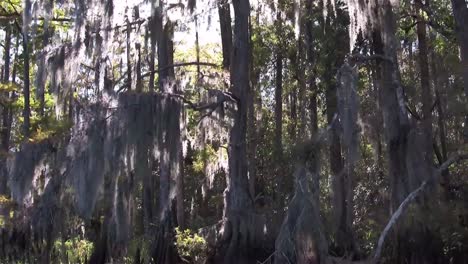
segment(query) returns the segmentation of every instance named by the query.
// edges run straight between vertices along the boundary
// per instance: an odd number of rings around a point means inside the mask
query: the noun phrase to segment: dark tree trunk
[[[294,196],[288,206],[288,209],[275,244],[275,253],[274,263],[278,264],[299,263],[303,264],[308,263],[312,264],[327,263],[328,246],[320,216],[320,210],[318,205],[314,199],[309,199],[313,195],[309,177],[310,173],[304,164],[297,164],[295,174],[296,183]],[[319,151],[319,144],[306,147],[304,149],[315,151]],[[312,153],[300,153],[306,157]],[[301,159],[300,163],[309,162]]]
[[[336,94],[337,90],[335,82],[331,79],[327,82],[326,99],[327,118],[328,124],[332,126],[330,134],[329,157],[329,165],[331,170],[332,184],[333,223],[335,230],[334,238],[336,249],[338,255],[344,255],[353,250],[351,243],[347,243],[352,240],[351,238],[351,226],[348,225],[349,221],[347,218],[348,214],[347,195],[348,192],[346,183],[347,173],[344,169],[344,163],[341,151],[342,147],[340,137],[340,133],[336,125],[332,125],[335,116],[338,110]]]
[[[231,13],[230,10],[230,1],[226,0],[219,0],[218,3],[218,10],[220,22],[221,35],[223,55],[223,69],[228,70],[231,65],[232,47],[233,44],[232,39]]]
[[[274,156],[276,163],[275,171],[277,171],[276,184],[277,187],[283,186],[284,176],[282,178],[281,167],[282,169],[281,163],[283,156],[283,146],[282,142],[283,130],[283,51],[281,45],[276,46],[276,55],[275,62],[276,66],[275,83],[275,107],[274,111],[275,119],[274,142]],[[281,8],[278,4],[276,12],[276,34],[280,37],[282,26],[282,15]],[[278,192],[280,192],[285,188],[278,188]],[[280,197],[280,195],[275,197]]]
[[[283,92],[283,80],[282,76],[283,66],[283,59],[282,55],[279,50],[276,55],[276,75],[275,98],[275,138],[274,142],[275,150],[275,155],[278,160],[281,160],[283,148],[282,147],[282,134],[283,106],[283,102],[282,98]]]
[[[132,87],[133,82],[132,79],[132,73],[131,50],[131,33],[132,27],[128,17],[126,19],[127,28],[126,26],[126,52],[127,72],[127,83],[130,91],[131,90],[136,87]]]
[[[149,91],[152,92],[155,90],[155,64],[156,50],[158,31],[157,33],[158,21],[158,12],[160,12],[160,10],[156,8],[155,3],[157,1],[152,1],[152,7],[151,16],[148,23],[150,38],[150,45],[149,64],[149,68],[150,74],[148,88],[149,86]],[[159,33],[161,32],[160,30]]]
[[[247,134],[248,140],[247,144],[248,164],[249,189],[251,197],[255,199],[255,195],[256,189],[255,190],[256,179],[256,171],[257,165],[256,161],[257,143],[257,131],[256,126],[257,122],[255,112],[255,103],[257,96],[256,86],[257,84],[257,76],[254,70],[254,66],[252,60],[253,57],[252,48],[249,51],[249,66],[250,82],[248,94],[248,108],[247,127],[248,125]],[[250,18],[249,21],[249,30],[251,33],[252,26]],[[249,34],[250,47],[252,47],[252,41]]]
[[[23,136],[28,139],[30,135],[30,117],[31,113],[30,106],[30,79],[29,75],[30,65],[30,57],[28,45],[29,40],[28,39],[28,35],[27,31],[23,31],[23,46],[24,72],[23,70],[24,76],[23,95],[24,99],[23,118]]]
[[[9,150],[9,135],[10,127],[9,116],[10,108],[5,105],[2,108],[1,144],[1,153],[2,157],[0,159],[0,170],[1,175],[0,182],[0,195],[6,194],[7,190],[7,181],[6,162],[5,157]],[[3,77],[2,82],[7,84],[10,80],[10,62],[11,58],[10,54],[11,44],[11,25],[7,24],[5,29],[4,62]],[[3,96],[9,97],[9,92]]]
[[[141,71],[141,47],[139,43],[138,42],[135,46],[135,47],[137,51],[137,55],[136,74],[136,91],[138,92],[142,92],[143,90],[142,78]]]
[[[31,13],[31,0],[24,0],[23,19],[22,37],[23,41],[23,59],[24,67],[23,76],[24,80],[23,89],[24,102],[23,115],[23,136],[28,139],[30,135],[30,117],[31,113],[30,108],[30,78],[29,74],[30,66],[30,56],[28,44],[29,44],[29,25]]]
[[[290,105],[290,113],[291,123],[289,129],[290,137],[293,143],[294,142],[295,142],[297,137],[296,133],[297,125],[297,86],[293,86],[290,93],[290,97],[289,101]]]
[[[385,1],[377,7],[380,21],[379,31],[374,32],[374,41],[373,45],[375,53],[386,57],[386,59],[378,60],[377,65],[377,77],[379,81],[379,100],[382,107],[383,119],[385,130],[386,149],[388,160],[388,170],[391,190],[390,203],[391,215],[395,212],[407,195],[420,184],[429,173],[430,165],[424,157],[422,146],[418,146],[419,136],[411,125],[405,105],[403,90],[401,84],[397,58],[396,19],[391,2]],[[428,242],[433,236],[425,225],[403,224],[397,226],[395,230],[395,241],[392,247],[394,255],[392,255],[393,261],[402,262],[409,259],[414,263],[426,263],[431,261],[426,253],[428,249],[433,252],[440,249],[429,248]]]
[[[437,116],[437,127],[440,145],[440,150],[439,166],[448,159],[447,145],[446,126],[446,120],[444,108],[444,102],[445,104],[443,93],[444,88],[444,84],[442,81],[443,78],[447,78],[447,73],[443,69],[439,69],[436,65],[436,61],[438,58],[437,54],[433,51],[431,54],[431,64],[433,79],[435,90],[435,96]],[[449,169],[445,169],[441,174],[442,178],[442,185],[444,188],[447,195],[448,193],[450,182],[450,177]]]
[[[298,80],[299,91],[298,92],[298,108],[299,106],[298,132],[299,140],[305,140],[307,136],[306,129],[306,104],[307,100],[306,91],[307,87],[306,78],[306,53],[304,41],[304,22],[302,17],[303,13],[301,9],[301,1],[297,1],[297,10],[298,29],[299,34],[297,38],[297,52],[296,73]]]
[[[160,214],[159,218],[160,222],[160,228],[153,256],[158,263],[175,263],[176,252],[173,244],[174,240],[173,228],[177,226],[184,227],[184,219],[182,185],[182,157],[181,118],[183,109],[180,99],[176,99],[169,96],[163,96],[161,104],[161,114],[164,118],[161,122],[165,132],[159,135],[160,156],[159,160],[160,182]],[[180,93],[175,81],[174,68],[170,66],[173,65],[173,25],[169,19],[163,27],[164,7],[164,1],[159,1],[160,5],[156,11],[154,26],[155,34],[157,37],[158,53],[159,83],[161,93]]]
[[[461,59],[462,69],[462,75],[464,84],[465,100],[468,103],[468,8],[465,0],[452,0],[452,7],[456,25],[457,38],[460,48]],[[468,126],[465,126],[465,141],[468,141]],[[465,112],[465,123],[468,123],[468,114]]]
[[[419,50],[419,61],[420,77],[422,96],[421,100],[422,102],[422,109],[423,116],[422,126],[424,133],[424,152],[425,150],[424,156],[427,162],[432,163],[433,156],[432,137],[432,106],[433,102],[430,83],[429,74],[428,51],[426,25],[424,22],[420,21],[417,25],[418,46]],[[423,7],[421,0],[417,0],[416,3],[417,10],[421,11]],[[426,4],[428,1],[426,0]]]
[[[314,22],[311,17],[307,16],[305,23],[305,46],[307,53],[307,82],[309,94],[309,106],[308,104],[310,119],[310,130],[311,138],[314,138],[318,136],[318,109],[317,100],[318,88],[315,81],[316,74],[315,69],[315,63],[314,40],[313,32]],[[313,178],[311,184],[313,197],[318,207],[320,207],[320,168],[318,159],[314,159],[310,161],[310,170]],[[311,1],[305,1],[305,9],[308,14],[312,14],[313,10]]]
[[[247,116],[247,109],[249,85],[250,40],[249,25],[250,6],[248,0],[235,0],[233,2],[235,17],[235,41],[233,47],[233,53],[231,67],[231,76],[232,92],[237,101],[237,109],[234,114],[234,123],[230,132],[229,155],[229,173],[227,179],[227,185],[224,195],[223,230],[218,258],[220,263],[253,263],[252,255],[253,247],[256,241],[256,218],[254,214],[253,202],[249,192],[249,185],[247,171],[246,148]]]

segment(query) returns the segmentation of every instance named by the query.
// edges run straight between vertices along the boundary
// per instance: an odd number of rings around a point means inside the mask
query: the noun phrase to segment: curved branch
[[[444,170],[446,170],[449,166],[462,160],[468,159],[468,154],[459,154],[445,161],[437,170],[436,169],[429,179],[425,180],[418,188],[410,193],[400,205],[396,211],[394,212],[382,233],[379,238],[378,243],[372,263],[378,263],[379,259],[380,259],[386,237],[391,229],[396,223],[402,215],[412,201],[414,201],[417,196],[424,191],[428,184],[438,179]]]

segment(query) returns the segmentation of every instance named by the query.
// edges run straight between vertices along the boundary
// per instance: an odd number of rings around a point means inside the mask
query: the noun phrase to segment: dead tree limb
[[[420,186],[409,194],[393,214],[387,224],[380,236],[378,242],[373,259],[370,263],[378,263],[380,259],[383,248],[384,243],[387,236],[389,232],[403,214],[408,207],[411,202],[415,200],[417,196],[421,194],[429,184],[433,183],[439,178],[443,171],[447,169],[451,165],[466,159],[468,159],[468,154],[459,154],[449,159],[445,162],[437,169],[433,173],[429,179],[425,180]]]

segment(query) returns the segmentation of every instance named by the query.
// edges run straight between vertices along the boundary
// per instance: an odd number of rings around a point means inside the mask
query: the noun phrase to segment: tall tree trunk
[[[468,8],[465,0],[452,0],[452,7],[456,25],[457,39],[460,47],[460,51],[462,68],[462,73],[464,85],[465,101],[468,102]],[[468,126],[465,126],[465,141],[468,141]],[[468,124],[468,113],[465,113],[465,124]]]
[[[0,170],[1,175],[0,182],[0,195],[7,193],[7,179],[6,162],[5,157],[9,150],[9,126],[10,128],[9,120],[9,116],[10,108],[5,105],[2,108],[2,115],[1,138],[1,146],[0,151],[2,156],[0,159]],[[10,66],[11,32],[11,25],[8,23],[5,30],[4,60],[3,83],[8,83],[10,80]],[[9,97],[9,92],[3,96]]]
[[[429,77],[428,49],[427,39],[426,24],[422,21],[417,22],[418,49],[419,47],[419,61],[420,77],[422,96],[422,108],[423,118],[422,125],[424,136],[424,152],[425,150],[424,156],[427,162],[432,163],[433,156],[432,137],[432,106],[433,102]],[[420,14],[422,13],[423,4],[422,4],[421,0],[416,0],[416,7]],[[428,0],[426,0],[427,5]]]
[[[141,92],[143,91],[143,87],[141,71],[141,47],[140,43],[136,43],[135,46],[135,48],[137,52],[137,61],[135,74],[136,78],[136,83],[135,87],[137,92]]]
[[[297,86],[292,86],[294,87],[291,87],[289,104],[290,102],[290,116],[291,122],[289,127],[290,137],[293,143],[294,142],[295,142],[297,137],[296,133],[297,129],[297,122],[298,124],[297,115]]]
[[[157,6],[156,5],[156,1],[152,1],[151,6],[151,16],[148,23],[150,38],[150,43],[149,64],[149,68],[150,74],[148,87],[150,92],[154,92],[155,90],[155,73],[156,75],[155,66],[156,49],[157,41],[157,37],[158,39],[157,33],[158,33],[156,29],[158,26],[158,12],[161,12]]]
[[[131,90],[135,88],[136,87],[132,87],[133,82],[132,77],[132,69],[131,64],[132,66],[131,57],[131,33],[132,27],[128,17],[127,15],[126,20],[126,25],[127,23],[126,30],[126,53],[127,73],[127,80],[128,90]]]
[[[235,26],[234,30],[235,38],[231,67],[231,76],[232,92],[237,101],[237,109],[234,114],[234,121],[233,126],[230,132],[229,155],[229,172],[227,180],[227,185],[224,195],[223,230],[221,250],[218,255],[220,263],[253,263],[252,255],[252,250],[256,240],[255,232],[256,232],[253,202],[249,192],[249,185],[247,172],[246,149],[247,115],[247,109],[249,85],[250,39],[249,25],[250,5],[248,0],[233,0],[235,19]]]
[[[182,160],[181,118],[183,109],[181,100],[164,95],[166,93],[180,93],[178,87],[174,84],[175,78],[173,64],[173,32],[174,28],[172,22],[168,20],[163,27],[165,13],[164,1],[159,1],[159,5],[156,10],[154,27],[158,48],[159,87],[163,96],[161,104],[161,108],[164,118],[161,123],[164,132],[159,134],[160,157],[159,161],[160,173],[160,229],[154,254],[155,261],[159,263],[174,263],[176,250],[173,245],[174,238],[173,229],[176,226],[184,227],[184,220],[182,184]]]
[[[301,0],[297,0],[296,9],[297,29],[298,34],[297,39],[297,54],[296,73],[298,80],[299,91],[298,96],[299,118],[298,130],[299,140],[304,140],[307,134],[306,131],[306,104],[307,100],[306,93],[307,86],[306,79],[306,52],[307,52],[304,48],[304,20],[302,16],[303,14]]]
[[[305,45],[307,57],[307,82],[309,94],[309,102],[310,128],[311,139],[318,136],[318,109],[317,100],[318,88],[315,81],[316,72],[315,71],[315,56],[313,40],[314,41],[313,31],[314,21],[310,16],[307,16],[305,23]],[[314,159],[310,161],[310,170],[314,178],[312,180],[312,193],[318,207],[320,204],[320,168],[318,159]],[[311,1],[305,1],[305,7],[307,14],[312,14],[313,10]]]
[[[231,19],[230,2],[227,0],[219,0],[218,3],[218,9],[220,24],[221,33],[221,37],[223,60],[223,69],[228,70],[231,64],[232,48],[233,43],[232,40],[232,32]]]
[[[248,167],[249,189],[251,197],[255,199],[256,167],[257,136],[257,132],[256,125],[257,122],[255,114],[255,102],[257,95],[256,89],[257,79],[254,70],[252,48],[249,51],[249,80],[250,82],[248,94],[248,106],[247,129],[247,135],[248,139],[247,146]],[[249,17],[249,30],[251,33],[252,27],[251,20]],[[252,41],[249,34],[249,40],[251,48],[252,46]]]
[[[337,127],[333,125],[331,129],[329,149],[329,165],[331,170],[333,215],[333,225],[335,228],[335,232],[334,239],[337,253],[340,255],[344,255],[349,249],[346,243],[348,240],[348,233],[349,229],[347,225],[346,214],[347,205],[346,204],[346,194],[347,192],[345,184],[346,172],[344,169],[344,162],[342,156],[340,134]],[[333,73],[328,73],[326,79],[327,86],[326,91],[326,105],[327,121],[330,126],[334,122],[334,118],[338,111],[337,100],[337,90],[335,81],[333,79]],[[331,66],[327,71],[332,71]]]
[[[30,135],[30,117],[31,113],[30,106],[30,78],[29,74],[30,66],[30,56],[28,44],[29,44],[29,26],[31,7],[31,0],[24,0],[23,21],[23,28],[22,32],[23,38],[23,46],[24,72],[23,70],[24,76],[23,95],[24,99],[23,118],[23,136],[28,139]]]
[[[283,58],[279,47],[276,56],[276,74],[275,97],[275,137],[274,142],[275,152],[275,156],[278,161],[281,160],[282,156],[283,149],[282,144],[282,136],[283,130],[282,132],[283,110],[283,78],[282,74],[283,68]]]
[[[444,87],[444,83],[442,82],[442,78],[447,78],[447,74],[443,69],[439,69],[436,64],[436,60],[439,58],[435,51],[431,51],[431,64],[434,87],[435,87],[435,96],[437,116],[437,121],[438,133],[441,150],[439,164],[440,165],[448,159],[447,144],[446,128],[445,123],[445,113],[443,105],[444,104],[444,100],[442,95]],[[446,194],[449,194],[450,176],[449,169],[447,169],[442,172],[441,176],[442,180],[442,185],[445,189]]]
[[[374,52],[386,58],[377,61],[377,77],[379,81],[378,86],[380,90],[379,99],[382,109],[385,131],[386,149],[388,160],[388,172],[390,180],[391,197],[390,210],[393,214],[412,189],[416,188],[427,174],[430,165],[425,159],[423,154],[414,148],[421,147],[415,144],[419,137],[410,124],[404,100],[403,89],[401,85],[397,56],[396,19],[391,2],[387,0],[376,7],[380,21],[379,30],[374,32]],[[431,260],[427,259],[428,242],[424,237],[432,237],[425,226],[421,225],[407,224],[409,225],[398,225],[395,230],[395,237],[393,261],[400,262],[410,259],[414,263],[425,263]]]
[[[282,165],[283,155],[283,145],[282,141],[283,133],[283,58],[283,49],[282,45],[278,44],[276,48],[276,55],[275,62],[276,66],[275,81],[275,106],[274,111],[275,119],[274,142],[274,148],[275,170],[277,175],[276,180],[277,191],[280,192],[285,189],[279,187],[284,186],[284,182],[286,179],[281,171],[283,167]],[[283,25],[282,20],[282,13],[279,4],[276,9],[276,32],[277,36],[280,36]],[[281,195],[276,195],[275,193],[275,198],[281,199]]]

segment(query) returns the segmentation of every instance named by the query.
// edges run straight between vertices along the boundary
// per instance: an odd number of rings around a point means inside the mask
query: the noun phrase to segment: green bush
[[[195,233],[188,229],[181,231],[176,227],[176,247],[178,252],[180,256],[192,262],[190,263],[204,263],[206,258],[207,244],[204,238]]]
[[[59,259],[64,256],[66,256],[69,263],[86,263],[93,250],[94,246],[92,242],[87,240],[78,238],[79,237],[75,237],[67,240],[63,242],[62,240],[56,240],[54,244],[54,252],[58,255]]]

